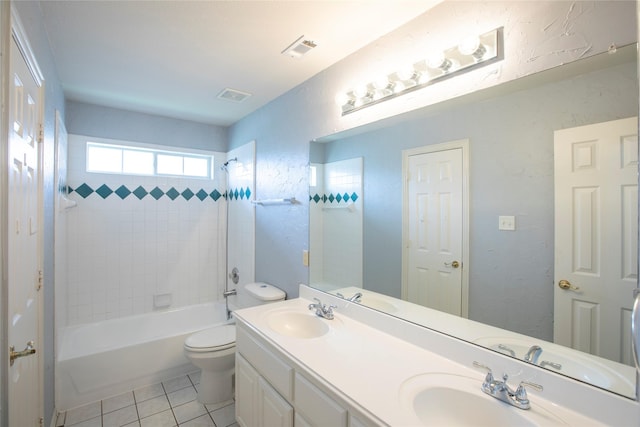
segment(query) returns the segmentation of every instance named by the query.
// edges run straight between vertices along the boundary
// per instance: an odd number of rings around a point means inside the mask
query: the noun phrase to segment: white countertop
[[[381,331],[341,312],[336,308],[334,320],[321,319],[330,324],[330,331],[325,335],[315,338],[297,338],[279,334],[270,328],[267,321],[270,314],[279,311],[293,311],[313,314],[307,307],[312,301],[301,298],[240,310],[235,313],[236,318],[250,326],[274,346],[320,381],[337,390],[347,399],[388,425],[397,426],[415,426],[421,424],[411,407],[410,399],[402,396],[402,384],[410,378],[429,373],[442,373],[459,375],[476,379],[479,395],[495,401],[496,406],[505,404],[479,391],[486,372],[454,362],[438,353],[436,349],[431,351]],[[527,413],[538,420],[544,420],[543,425],[561,425],[544,408],[552,408],[554,415],[569,425],[601,425],[595,421],[568,409],[554,404],[544,399],[541,394],[530,392],[531,408]],[[523,411],[514,407],[513,411]],[[512,387],[518,384],[510,382]]]

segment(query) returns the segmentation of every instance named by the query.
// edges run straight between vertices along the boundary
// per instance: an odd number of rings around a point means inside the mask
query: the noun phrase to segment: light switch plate
[[[499,230],[514,231],[515,231],[516,227],[515,226],[515,216],[499,216]]]
[[[309,251],[307,250],[303,250],[303,255],[302,259],[303,261],[303,266],[309,266]]]

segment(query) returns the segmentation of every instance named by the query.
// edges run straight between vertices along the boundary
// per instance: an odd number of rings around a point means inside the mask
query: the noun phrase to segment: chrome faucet
[[[529,349],[524,356],[523,360],[528,363],[536,364],[539,357],[542,351],[541,347],[537,345],[532,345]]]
[[[313,299],[317,302],[309,304],[308,309],[311,310],[315,310],[316,316],[331,320],[334,318],[333,308],[337,308],[337,306],[333,305],[326,306],[328,305],[322,303],[317,297]]]
[[[481,386],[481,390],[485,393],[520,409],[530,409],[531,405],[526,392],[526,387],[530,387],[538,391],[542,391],[543,387],[537,384],[525,381],[521,381],[516,390],[511,389],[506,382],[508,378],[507,374],[503,374],[503,381],[497,380],[493,377],[491,369],[486,366],[474,361],[473,366],[486,370],[487,374]]]
[[[336,295],[341,298],[346,300],[352,302],[360,303],[362,299],[363,294],[359,292],[348,298],[347,298],[343,295],[341,293],[337,293]]]

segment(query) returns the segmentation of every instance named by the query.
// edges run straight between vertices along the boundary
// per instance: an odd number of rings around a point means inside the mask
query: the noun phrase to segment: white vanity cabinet
[[[236,420],[243,427],[255,426],[260,427],[293,427],[293,408],[241,355],[236,354]]]
[[[303,427],[363,427],[379,425],[368,420],[353,410],[349,411],[349,405],[336,395],[324,390],[305,373],[303,369],[285,355],[266,343],[254,332],[250,332],[242,322],[237,322],[236,387],[236,420],[241,427],[286,427],[290,426]]]

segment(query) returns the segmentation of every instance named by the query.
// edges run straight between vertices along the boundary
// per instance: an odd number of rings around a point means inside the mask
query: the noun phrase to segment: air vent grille
[[[244,101],[252,95],[249,93],[240,91],[234,89],[226,88],[218,94],[217,98],[234,102],[239,103]]]
[[[285,54],[293,58],[300,58],[310,51],[310,50],[318,46],[316,43],[310,40],[306,40],[303,35],[290,45],[286,49],[282,51],[282,54]]]

